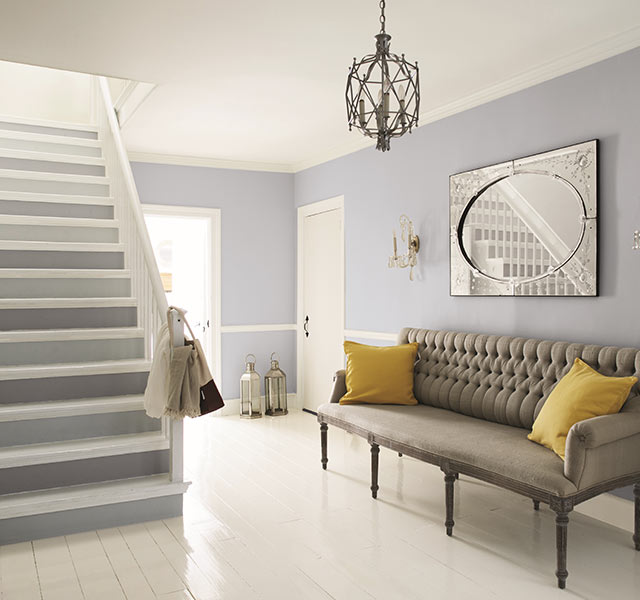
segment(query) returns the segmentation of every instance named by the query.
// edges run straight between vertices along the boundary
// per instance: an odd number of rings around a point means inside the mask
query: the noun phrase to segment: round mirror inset
[[[459,224],[458,237],[463,255],[472,268],[492,279],[499,281],[523,282],[540,278],[556,270],[570,259],[578,247],[584,233],[583,219],[586,215],[582,199],[573,186],[561,178],[537,173],[523,172],[504,178],[489,185],[476,196],[467,207]]]

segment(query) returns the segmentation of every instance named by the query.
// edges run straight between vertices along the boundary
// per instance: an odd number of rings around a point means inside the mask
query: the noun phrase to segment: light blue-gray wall
[[[295,229],[296,217],[293,205],[293,175],[289,174],[143,163],[133,163],[132,167],[141,202],[149,204],[193,206],[221,209],[221,284],[222,325],[289,324],[295,322]],[[289,391],[295,391],[295,332],[262,332],[258,333],[223,333],[222,338],[222,364],[223,396],[229,399],[239,397],[239,379],[244,369],[244,355],[254,352],[259,360],[257,367],[263,376],[268,357],[272,351],[278,351],[282,357],[281,366],[287,374]]]
[[[402,139],[392,141],[391,151],[384,154],[369,148],[295,174],[295,202],[297,206],[344,194],[345,211],[346,287],[346,328],[393,333],[406,326],[502,334],[636,347],[640,346],[638,311],[640,292],[640,253],[631,249],[633,231],[640,226],[640,48],[624,54],[423,127]],[[487,298],[449,296],[449,243],[448,182],[451,174],[595,138],[599,138],[599,298]],[[392,249],[392,229],[399,230],[398,217],[405,212],[413,221],[421,240],[417,281],[409,282],[407,270],[389,270],[386,265]],[[429,78],[423,78],[422,94],[429,94]]]
[[[640,76],[640,48],[581,70],[425,126],[399,140],[392,141],[391,151],[385,154],[369,148],[295,174],[295,201],[297,206],[344,194],[346,249],[346,328],[394,332],[405,326],[498,333],[638,347],[640,343],[640,329],[637,325],[640,293],[640,253],[631,251],[632,231],[640,227]],[[449,296],[449,248],[448,181],[451,174],[595,138],[600,140],[599,298],[477,298]],[[407,270],[388,270],[387,259],[392,250],[392,229],[399,230],[398,217],[405,212],[414,222],[422,243],[417,281],[409,282]],[[430,93],[427,77],[421,82],[423,95]]]

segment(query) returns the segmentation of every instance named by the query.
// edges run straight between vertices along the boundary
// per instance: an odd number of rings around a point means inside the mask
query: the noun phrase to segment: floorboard
[[[184,517],[0,547],[0,583],[2,600],[402,600],[499,600],[635,598],[640,597],[640,554],[631,546],[631,533],[574,512],[569,526],[568,589],[561,592],[555,585],[555,516],[547,507],[535,512],[529,499],[465,477],[456,482],[454,535],[449,539],[444,533],[444,481],[438,468],[381,449],[378,500],[371,499],[369,488],[369,448],[366,441],[330,427],[328,471],[321,470],[318,425],[313,415],[292,411],[288,416],[247,421],[234,417],[206,417],[185,423],[185,472],[193,484],[185,498]]]

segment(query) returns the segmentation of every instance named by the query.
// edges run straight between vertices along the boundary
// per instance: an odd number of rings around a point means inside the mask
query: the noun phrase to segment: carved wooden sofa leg
[[[557,568],[556,572],[558,587],[563,590],[566,586],[566,581],[568,576],[567,565],[567,535],[569,519],[569,513],[573,508],[573,503],[561,500],[555,502],[551,501],[551,507],[556,513],[556,538],[557,560]]]
[[[633,539],[636,551],[640,551],[640,483],[636,483],[634,486],[635,507],[634,532]]]
[[[378,478],[379,458],[380,448],[378,444],[371,442],[371,487],[370,487],[373,499],[377,499],[377,493],[379,488],[378,483]]]
[[[327,436],[328,426],[325,422],[320,424],[321,440],[321,461],[323,470],[326,470],[328,461],[327,454]]]
[[[451,473],[443,469],[445,482],[445,495],[446,515],[445,522],[446,532],[448,536],[452,536],[453,528],[455,524],[453,517],[454,511],[454,484],[457,478],[457,473]]]
[[[540,507],[540,501],[537,500],[533,500],[533,506],[535,511],[538,511]]]

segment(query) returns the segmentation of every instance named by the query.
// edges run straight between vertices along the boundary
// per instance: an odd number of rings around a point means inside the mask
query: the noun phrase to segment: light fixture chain
[[[386,5],[385,0],[380,0],[379,7],[380,5],[381,13],[380,18],[381,28],[380,33],[385,33],[385,23],[386,19],[385,14],[385,7]]]

